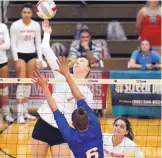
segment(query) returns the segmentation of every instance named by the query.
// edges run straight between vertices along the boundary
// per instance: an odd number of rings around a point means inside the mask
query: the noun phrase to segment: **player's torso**
[[[58,109],[64,114],[68,122],[71,122],[71,115],[73,111],[77,108],[76,102],[71,92],[70,88],[67,83],[62,83],[58,84],[54,84],[53,87],[53,93],[52,95],[55,100],[57,104]],[[42,118],[43,119],[47,122],[56,126],[56,123],[54,119],[52,111],[51,111],[49,106],[46,100],[45,103],[39,108],[38,112]],[[92,93],[91,92],[87,86],[78,85],[78,87],[84,97],[88,100],[93,97]],[[60,79],[62,79],[61,77]]]
[[[141,40],[145,38],[149,39],[151,42],[153,46],[160,45],[161,45],[160,41],[161,35],[160,37],[161,33],[161,13],[159,8],[154,14],[151,14],[148,9],[146,9],[146,11],[145,15],[143,19],[141,33],[140,32]]]
[[[76,158],[103,158],[103,146],[102,135],[101,131],[97,131],[93,128],[92,128],[87,131],[82,133],[76,134],[75,135],[75,142],[71,142],[69,145],[69,146],[73,152]]]
[[[122,142],[117,146],[114,147],[112,141],[112,136],[111,134],[109,135],[103,135],[104,153],[104,158],[125,158],[129,157],[130,158],[134,158],[134,151],[132,147],[132,144],[128,144],[127,138],[124,138]]]
[[[5,25],[1,23],[0,24],[0,44],[1,42],[4,43],[4,38],[6,37],[4,37],[6,29],[6,25]],[[6,62],[7,60],[6,51],[3,51],[3,53],[0,49],[0,64]]]
[[[16,36],[17,42],[16,42],[17,44],[16,49],[17,47],[17,52],[28,53],[34,53],[35,51],[35,43],[34,43],[36,35],[36,32],[38,28],[38,23],[32,20],[31,19],[31,23],[29,25],[25,25],[21,19],[17,21],[16,21],[14,25],[15,25],[17,32]]]
[[[143,55],[140,53],[137,58],[136,61],[137,64],[145,65],[150,64],[154,62],[156,63],[157,62],[154,58],[154,56],[152,52],[151,53],[150,51],[149,56],[147,56],[147,57]]]

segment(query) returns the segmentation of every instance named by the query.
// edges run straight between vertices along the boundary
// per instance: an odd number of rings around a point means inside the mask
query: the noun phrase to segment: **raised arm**
[[[3,32],[4,34],[4,41],[0,46],[0,50],[3,51],[4,51],[10,48],[10,42],[9,33],[6,25]]]
[[[51,26],[50,28],[48,20],[44,20],[46,21],[42,22],[42,28],[44,32],[44,34],[42,44],[41,46],[43,55],[44,55],[49,65],[52,70],[59,70],[59,67],[56,61],[57,59],[57,58],[52,49],[51,48],[49,42],[50,44],[50,35],[52,31]]]
[[[80,91],[74,81],[69,71],[68,64],[68,62],[66,58],[64,56],[63,58],[61,57],[60,57],[58,62],[57,60],[57,62],[59,66],[60,73],[66,78],[66,80],[68,83],[72,93],[76,101],[83,99],[82,95]]]
[[[32,81],[38,85],[43,91],[47,100],[49,106],[54,115],[54,117],[58,126],[58,127],[60,130],[65,140],[67,140],[67,141],[72,139],[72,137],[70,137],[74,134],[72,134],[73,130],[72,129],[69,125],[66,119],[62,113],[58,110],[57,105],[48,88],[48,86],[47,79],[46,79],[41,75],[39,71],[35,72],[34,72],[32,77]]]

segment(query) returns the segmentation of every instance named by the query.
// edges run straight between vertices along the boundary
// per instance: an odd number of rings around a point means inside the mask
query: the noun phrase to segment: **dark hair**
[[[84,108],[80,107],[81,108],[77,108],[72,114],[72,118],[73,124],[76,130],[83,131],[87,129],[89,124],[89,119],[88,114],[86,110]]]
[[[115,119],[113,125],[115,125],[115,123],[119,120],[120,120],[124,121],[126,125],[126,129],[128,132],[127,136],[126,134],[125,136],[132,140],[134,139],[134,135],[132,131],[131,125],[129,121],[126,117],[119,117]]]
[[[140,43],[139,51],[142,52],[141,45],[143,41],[147,41],[150,45],[150,52],[152,49],[152,44],[150,40],[145,38],[141,40]]]
[[[82,29],[79,34],[79,38],[80,37],[82,33],[88,33],[91,37],[91,34],[89,30],[87,29]]]
[[[158,0],[158,5],[161,6],[161,2],[162,1]],[[149,1],[147,1],[146,4],[147,5],[151,2]]]
[[[88,60],[88,66],[90,69],[90,70],[87,74],[85,78],[88,78],[89,75],[91,70],[91,64],[89,60],[87,58],[83,57],[78,57],[80,58],[84,58]],[[74,74],[73,73],[73,66],[70,70],[70,73]]]
[[[32,13],[33,11],[33,5],[30,3],[25,3],[22,8],[23,11],[24,8],[28,8],[31,9]]]

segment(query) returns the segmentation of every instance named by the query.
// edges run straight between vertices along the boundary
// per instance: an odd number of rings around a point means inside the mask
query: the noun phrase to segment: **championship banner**
[[[141,85],[138,83],[147,83],[147,79],[161,79],[161,72],[159,71],[110,71],[110,79],[138,79],[135,81],[139,84],[121,84],[111,85],[112,103],[112,112],[114,116],[122,115],[137,116],[145,116],[160,117],[161,115],[161,100],[162,84],[158,85],[159,84],[141,84]]]
[[[94,108],[99,109],[106,108],[106,102],[107,86],[109,85],[99,84],[94,84],[96,83],[89,85],[88,86],[93,94],[94,95],[94,99],[95,103],[96,103]],[[32,86],[30,98],[29,102],[32,102],[32,107],[30,108],[39,108],[41,102],[42,104],[45,99],[45,97],[41,89],[34,84],[32,84]],[[107,72],[100,70],[92,70],[89,76],[89,79],[103,79],[103,78],[107,79],[108,77],[108,72]],[[9,88],[9,97],[11,103],[12,101],[12,104],[16,104],[16,92],[17,84],[11,83],[13,84],[8,84]],[[46,71],[42,71],[41,73],[48,78],[54,78],[53,73],[49,70],[44,70]],[[9,71],[9,78],[16,78],[15,71]],[[51,92],[53,92],[52,90],[52,86],[53,85],[49,84],[49,88]]]

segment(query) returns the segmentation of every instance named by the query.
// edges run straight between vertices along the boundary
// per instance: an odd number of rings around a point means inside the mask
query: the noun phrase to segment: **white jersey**
[[[18,52],[21,53],[35,53],[37,51],[39,61],[40,60],[42,60],[41,45],[41,29],[39,23],[33,20],[30,21],[32,22],[28,25],[25,25],[22,20],[23,19],[20,19],[12,24],[10,29],[11,37],[11,45],[13,56],[14,61],[18,60]]]
[[[138,147],[133,141],[126,137],[124,137],[122,141],[119,145],[114,147],[113,144],[112,139],[113,135],[111,134],[103,133],[103,140],[104,154],[104,158],[129,158],[127,157],[132,158],[144,158],[143,154]]]
[[[6,54],[6,49],[7,51],[10,47],[10,42],[9,33],[8,29],[6,25],[2,23],[0,23],[0,43],[4,43],[2,44],[0,44],[0,64],[2,64],[8,61],[7,55]]]
[[[58,109],[64,114],[68,122],[70,123],[72,122],[71,117],[73,111],[77,108],[75,99],[74,98],[71,92],[69,85],[65,82],[66,83],[54,84],[53,87],[53,91],[54,91],[52,95],[55,100],[57,104]],[[42,44],[42,52],[45,57],[46,57],[47,61],[51,68],[53,72],[56,79],[65,79],[64,76],[54,70],[58,70],[58,66],[56,62],[56,57],[49,45],[50,34],[45,33],[44,38]],[[43,105],[39,108],[38,112],[41,118],[51,125],[55,127],[57,127],[53,114],[46,100]],[[92,93],[86,85],[78,85],[78,87],[82,94],[85,98],[87,102],[90,106],[93,104],[93,95]]]

